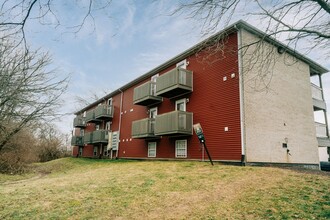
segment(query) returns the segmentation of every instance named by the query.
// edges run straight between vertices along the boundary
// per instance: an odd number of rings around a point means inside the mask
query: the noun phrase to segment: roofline
[[[237,28],[241,28],[249,32],[258,36],[264,40],[265,41],[270,43],[275,46],[284,48],[287,53],[303,61],[308,64],[311,68],[312,75],[319,74],[323,74],[328,72],[330,71],[326,68],[317,63],[306,56],[291,48],[287,45],[277,40],[270,35],[264,32],[253,26],[242,20],[240,20],[234,24]]]
[[[258,29],[253,26],[242,20],[239,20],[226,28],[212,35],[206,39],[200,42],[174,57],[167,61],[144,74],[126,84],[96,101],[83,108],[75,113],[77,115],[82,113],[92,107],[120,93],[134,85],[156,74],[174,64],[186,58],[205,46],[206,43],[216,39],[225,36],[222,34],[230,34],[236,32],[240,29],[243,29],[251,33],[256,35],[261,38],[265,41],[270,43],[278,47],[283,47],[287,53],[307,63],[311,68],[312,74],[322,74],[330,71],[309,58],[305,56],[284,44],[280,42],[264,32]]]

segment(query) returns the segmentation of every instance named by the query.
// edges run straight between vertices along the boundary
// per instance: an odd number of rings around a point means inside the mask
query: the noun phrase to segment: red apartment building
[[[243,21],[239,21],[231,26],[187,50],[79,111],[74,120],[74,133],[72,138],[73,156],[103,158],[175,159],[194,160],[208,160],[206,155],[193,131],[193,124],[200,123],[203,129],[208,149],[213,160],[232,162],[289,164],[307,166],[313,168],[319,168],[319,149],[329,149],[330,143],[328,127],[326,121],[326,109],[322,87],[321,75],[329,71],[322,66],[271,38],[259,30]],[[324,112],[325,123],[314,123],[314,111]],[[310,77],[319,76],[320,84],[311,86]],[[289,65],[287,59],[292,61]]]

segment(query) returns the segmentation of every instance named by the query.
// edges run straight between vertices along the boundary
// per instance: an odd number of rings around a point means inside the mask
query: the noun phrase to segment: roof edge
[[[262,38],[264,40],[276,46],[285,48],[286,52],[295,57],[307,63],[311,68],[311,72],[314,74],[321,74],[329,72],[329,70],[302,54],[284,44],[272,37],[268,34],[264,32],[242,20],[239,20],[229,26],[198,43],[181,53],[158,66],[144,74],[129,82],[124,85],[116,90],[97,100],[85,107],[74,113],[77,115],[82,113],[92,107],[122,92],[128,88],[138,83],[176,63],[196,52],[199,49],[203,48],[207,42],[214,40],[217,38],[222,37],[224,33],[229,34],[236,32],[240,29],[243,29]]]

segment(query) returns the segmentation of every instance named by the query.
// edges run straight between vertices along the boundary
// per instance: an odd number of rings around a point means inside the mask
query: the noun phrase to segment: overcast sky
[[[59,74],[72,74],[68,92],[64,95],[63,108],[58,111],[72,114],[62,118],[61,122],[57,123],[60,129],[66,133],[71,133],[74,113],[80,106],[74,101],[77,95],[85,97],[93,92],[100,97],[114,90],[159,65],[202,40],[198,22],[187,19],[182,15],[169,16],[169,12],[173,9],[175,1],[150,1],[151,3],[144,3],[149,1],[142,1],[122,0],[120,1],[113,1],[107,15],[102,11],[93,14],[95,19],[87,19],[82,29],[76,34],[62,26],[55,27],[48,25],[42,25],[36,21],[30,21],[27,27],[27,40],[35,48],[42,48],[49,51],[53,58],[53,65],[59,68]],[[60,22],[73,24],[82,20],[83,13],[67,5],[57,5],[57,10],[61,11]],[[330,73],[323,76],[323,83],[328,108],[330,105]],[[243,19],[262,30],[263,25],[260,20],[243,18],[239,13],[232,19],[231,23]],[[319,53],[315,51],[308,56],[330,70],[330,61],[319,57]]]

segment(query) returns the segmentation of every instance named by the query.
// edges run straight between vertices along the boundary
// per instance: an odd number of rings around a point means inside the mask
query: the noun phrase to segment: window
[[[95,130],[99,130],[100,129],[100,125],[98,124],[96,125],[95,126]]]
[[[83,112],[83,117],[86,117],[86,111]]]
[[[149,111],[149,118],[155,118],[157,114],[157,107],[153,108],[150,108]]]
[[[93,151],[93,156],[97,156],[98,148],[97,146],[94,146]]]
[[[151,119],[155,119],[157,114],[157,107],[149,109],[149,118]],[[151,121],[150,124],[150,131],[153,132],[154,132],[155,122],[155,120],[149,120]]]
[[[84,129],[81,128],[80,131],[80,136],[84,136]]]
[[[148,157],[156,157],[156,142],[148,142]]]
[[[186,59],[176,64],[176,68],[177,67],[181,68],[186,69],[187,65],[187,60]]]
[[[81,147],[79,147],[79,156],[82,156],[83,150],[83,148]]]
[[[156,83],[157,77],[160,75],[158,74],[157,74],[151,77],[151,88],[150,86],[151,92],[150,90],[151,94],[151,95],[155,96],[156,92]]]
[[[175,157],[178,158],[186,158],[187,156],[187,140],[176,140],[175,145]]]
[[[186,111],[186,99],[179,99],[181,100],[177,100],[175,103],[175,110],[178,111]]]
[[[111,129],[111,122],[109,121],[110,122],[106,122],[105,130],[106,130],[110,131]]]
[[[108,106],[112,106],[112,98],[109,98],[107,102]]]

